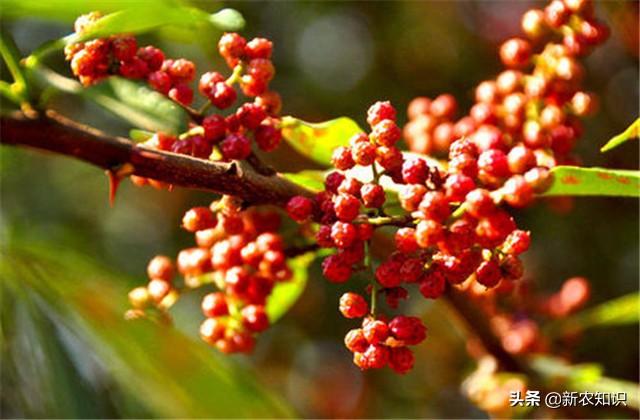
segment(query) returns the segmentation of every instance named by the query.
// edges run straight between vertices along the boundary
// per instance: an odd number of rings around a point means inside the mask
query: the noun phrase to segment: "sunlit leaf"
[[[640,134],[640,117],[625,130],[625,131],[614,137],[609,140],[600,150],[602,152],[606,152],[613,149],[626,142],[633,139],[637,139]]]
[[[116,76],[110,77],[95,85],[85,88],[77,81],[60,75],[40,65],[36,65],[29,70],[46,85],[67,93],[79,95],[96,103],[135,126],[153,132],[160,131],[172,134],[178,134],[186,130],[188,117],[186,111],[170,99],[148,87],[145,84]]]
[[[208,24],[220,31],[233,31],[241,29],[244,25],[244,20],[239,12],[232,9],[223,9],[214,14],[210,14],[197,8],[157,3],[150,7],[146,4],[134,3],[127,8],[113,12],[104,16],[88,27],[80,34],[74,33],[54,41],[49,42],[37,49],[31,56],[41,57],[51,52],[64,48],[66,45],[85,41],[91,39],[119,34],[135,34],[148,32],[167,25],[193,27],[202,24]]]
[[[334,149],[339,146],[348,145],[349,140],[353,135],[363,131],[356,122],[346,117],[342,117],[319,123],[311,123],[292,117],[288,116],[283,118],[283,135],[287,142],[300,153],[306,157],[322,165],[329,166],[331,162],[331,156]]]
[[[640,171],[622,170],[617,170],[601,168],[588,168],[569,166],[556,166],[551,171],[554,178],[551,187],[542,195],[547,196],[555,196],[559,195],[574,196],[615,196],[640,197]]]
[[[589,364],[571,365],[559,358],[551,356],[535,356],[530,358],[529,362],[532,369],[549,384],[553,384],[554,388],[571,391],[582,392],[588,391],[593,393],[598,392],[603,393],[626,394],[626,405],[636,409],[640,408],[640,386],[635,383],[603,376],[602,368],[596,364]]]
[[[245,370],[234,364],[232,360],[216,352],[203,343],[189,338],[173,328],[143,320],[131,322],[123,320],[123,312],[127,306],[126,291],[118,280],[103,270],[75,254],[69,254],[57,246],[55,257],[50,254],[51,247],[38,248],[13,244],[5,250],[0,267],[0,279],[13,290],[26,290],[35,294],[67,329],[88,343],[91,350],[120,385],[158,416],[165,417],[249,417],[290,417],[294,415],[283,402],[263,387]]]
[[[592,308],[577,313],[567,318],[557,320],[549,325],[549,330],[558,333],[574,330],[582,330],[593,327],[605,327],[619,325],[632,324],[640,322],[640,294],[636,293],[632,293],[603,303]]]
[[[321,170],[306,170],[295,173],[286,173],[282,174],[284,177],[297,184],[304,187],[316,192],[322,191],[324,188],[324,180],[326,172]]]
[[[129,132],[129,138],[133,141],[137,143],[139,142],[143,142],[151,138],[154,134],[154,133],[149,131],[137,129],[131,129]]]
[[[280,318],[293,306],[305,289],[308,275],[308,267],[315,257],[314,253],[307,253],[291,259],[289,265],[293,273],[292,279],[286,282],[280,283],[273,289],[272,293],[269,297],[266,307],[266,311],[271,322],[275,322]]]

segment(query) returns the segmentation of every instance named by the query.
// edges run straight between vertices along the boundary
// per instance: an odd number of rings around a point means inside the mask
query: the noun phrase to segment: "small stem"
[[[212,104],[208,99],[204,105],[197,111],[200,115],[204,116],[205,113],[209,108]]]
[[[465,203],[462,203],[453,213],[452,211],[451,217],[452,219],[456,219],[462,216],[463,216],[467,209],[467,207]]]
[[[224,82],[230,86],[240,81],[242,74],[244,70],[244,64],[245,63],[241,62],[235,66],[233,72],[229,78]]]
[[[413,217],[410,215],[403,216],[384,216],[374,217],[362,219],[358,219],[354,220],[354,223],[359,224],[370,224],[374,226],[392,226],[405,227],[411,225],[413,222]]]
[[[258,173],[267,176],[275,175],[276,171],[271,167],[265,163],[253,152],[245,159]]]
[[[371,241],[369,240],[365,242],[365,266],[368,267],[371,273],[370,286],[371,284],[371,297],[370,314],[375,317],[377,302],[377,287],[375,279],[375,272],[373,268],[373,265],[371,253]]]

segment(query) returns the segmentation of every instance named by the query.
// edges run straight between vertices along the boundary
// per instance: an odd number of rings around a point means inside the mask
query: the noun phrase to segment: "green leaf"
[[[640,293],[632,293],[606,302],[594,307],[580,312],[567,318],[562,319],[552,322],[548,328],[556,334],[567,331],[578,330],[582,330],[592,327],[603,327],[619,325],[632,324],[640,322]]]
[[[310,123],[287,115],[283,120],[283,135],[286,141],[295,149],[300,153],[314,161],[325,166],[330,166],[332,153],[335,148],[341,146],[348,145],[349,140],[353,135],[363,131],[356,122],[346,117],[342,117],[319,123]]]
[[[529,359],[531,368],[555,389],[583,392],[587,391],[591,392],[610,393],[626,393],[627,399],[626,404],[630,407],[637,409],[640,408],[640,388],[638,384],[631,382],[607,377],[603,375],[602,368],[596,364],[589,364],[571,365],[559,358],[548,356],[534,356]]]
[[[188,116],[185,110],[170,99],[148,87],[145,84],[116,76],[112,76],[95,85],[85,88],[77,81],[60,75],[42,66],[30,67],[35,77],[39,78],[43,83],[64,92],[79,95],[96,103],[135,126],[154,132],[160,131],[172,134],[179,134],[186,130],[187,126]]]
[[[271,323],[275,322],[283,316],[295,303],[304,291],[306,285],[308,274],[308,267],[315,257],[315,253],[311,252],[295,257],[289,261],[289,265],[293,273],[292,279],[286,282],[280,283],[273,289],[272,293],[269,297],[266,306],[266,311]]]
[[[146,141],[151,138],[154,134],[154,133],[149,131],[137,129],[131,129],[129,132],[129,138],[133,141],[137,143]]]
[[[104,16],[88,27],[80,34],[73,33],[65,37],[45,44],[35,51],[31,56],[39,58],[51,52],[64,48],[66,45],[85,41],[91,39],[120,34],[135,34],[148,32],[167,25],[182,26],[189,28],[202,24],[208,24],[220,31],[233,31],[241,29],[244,25],[244,20],[238,11],[231,9],[223,9],[212,15],[202,10],[192,7],[178,6],[159,3],[152,6],[136,4],[130,7]]]
[[[239,417],[258,418],[293,417],[291,409],[231,359],[209,348],[205,343],[190,338],[174,328],[144,320],[126,322],[123,318],[127,292],[121,280],[78,255],[57,247],[55,257],[50,253],[51,247],[11,244],[3,248],[3,257],[0,263],[0,278],[4,285],[15,291],[23,291],[34,294],[66,329],[88,344],[92,355],[100,360],[101,364],[125,390],[155,413],[154,417]]]
[[[295,183],[299,185],[309,189],[315,192],[319,192],[324,190],[324,179],[327,172],[320,170],[305,170],[295,173],[287,173],[281,174],[286,178]]]
[[[554,178],[551,187],[542,196],[613,196],[636,197],[640,197],[640,171],[622,170],[615,170],[595,167],[591,168],[587,168],[570,166],[558,166],[551,169]]]
[[[606,152],[613,149],[622,144],[632,139],[639,137],[640,133],[640,118],[638,118],[622,133],[610,139],[600,150],[602,152]]]

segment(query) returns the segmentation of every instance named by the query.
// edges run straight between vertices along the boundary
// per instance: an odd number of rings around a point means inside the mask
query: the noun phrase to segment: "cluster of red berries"
[[[362,327],[350,330],[345,337],[345,346],[354,354],[353,358],[354,364],[362,370],[373,369],[378,369],[388,366],[396,372],[402,374],[406,373],[412,369],[414,362],[414,356],[412,350],[407,346],[420,344],[426,337],[426,329],[421,320],[416,317],[401,316],[394,317],[389,323],[382,317],[368,317],[363,319]],[[345,293],[340,300],[340,309],[344,316],[351,318],[356,307],[364,305],[366,308],[366,302],[362,296],[352,293]]]
[[[175,136],[159,133],[144,144],[157,149],[209,159],[213,152],[224,161],[246,159],[252,152],[251,136],[260,150],[271,151],[278,147],[282,138],[278,116],[282,105],[279,93],[267,90],[269,83],[276,73],[270,58],[272,53],[272,42],[264,38],[255,38],[248,42],[236,33],[225,33],[221,38],[218,45],[219,52],[234,72],[228,78],[215,71],[203,73],[198,84],[198,90],[208,102],[220,110],[229,108],[237,99],[237,92],[232,85],[239,83],[244,95],[255,100],[240,105],[235,112],[227,116],[216,114],[198,116],[188,132]],[[152,46],[138,48],[136,38],[132,36],[114,36],[70,45],[65,50],[73,72],[84,85],[92,84],[107,76],[115,74],[132,79],[145,79],[152,88],[185,106],[193,102],[193,91],[189,84],[196,78],[196,69],[194,63],[185,59],[167,59],[161,50]],[[76,33],[80,33],[102,16],[94,11],[77,19],[75,26]],[[136,183],[145,184],[145,180],[137,178]]]
[[[463,137],[469,138],[481,153],[490,152],[496,163],[483,169],[485,159],[478,159],[478,170],[484,183],[497,187],[510,175],[522,175],[535,166],[549,168],[559,164],[575,164],[575,158],[570,154],[583,129],[578,118],[593,113],[596,107],[595,95],[581,91],[581,82],[585,71],[577,59],[588,53],[592,47],[603,42],[608,36],[608,28],[594,18],[592,3],[588,0],[554,0],[543,10],[533,9],[526,12],[522,19],[522,30],[528,39],[518,37],[507,40],[500,48],[500,58],[507,69],[498,75],[496,79],[480,82],[475,91],[475,103],[465,117],[455,120],[456,100],[450,95],[442,95],[432,100],[424,97],[416,98],[408,107],[409,122],[404,128],[404,135],[411,150],[424,154],[445,154],[454,140]],[[454,161],[454,168],[467,163]],[[512,183],[523,183],[518,176]]]
[[[240,210],[239,201],[225,195],[221,200],[213,202],[210,207],[195,207],[186,212],[183,218],[182,227],[195,235],[196,247],[182,250],[177,257],[177,269],[184,278],[184,287],[193,289],[211,283],[219,290],[204,296],[201,307],[206,318],[199,329],[202,339],[225,353],[240,352],[250,352],[255,344],[255,335],[267,329],[271,325],[264,307],[274,286],[291,278],[292,272],[288,266],[282,238],[276,233],[280,225],[280,217],[275,211]],[[130,294],[133,307],[142,308],[134,298],[144,290],[158,303],[172,290],[169,282],[174,270],[171,261],[166,257],[155,257],[149,265],[149,276],[153,279],[146,288],[136,288]],[[163,290],[154,282],[163,281]]]
[[[127,312],[125,316],[129,319],[140,318],[146,316],[146,310],[154,307],[160,310],[159,314],[164,314],[165,310],[173,305],[178,297],[178,290],[174,287],[173,282],[175,275],[175,266],[172,260],[168,256],[158,255],[149,262],[147,268],[147,274],[149,281],[147,285],[134,288],[130,291],[128,296],[132,309]]]
[[[347,282],[354,271],[361,269],[364,258],[364,243],[370,239],[374,229],[387,223],[401,227],[395,234],[396,250],[376,268],[372,294],[383,293],[390,307],[395,308],[399,300],[408,297],[407,285],[417,284],[422,296],[434,299],[443,294],[447,283],[458,285],[474,274],[475,281],[487,288],[496,287],[502,279],[509,281],[522,277],[523,269],[518,256],[528,248],[530,240],[528,232],[517,229],[513,218],[496,204],[502,196],[493,196],[476,177],[469,174],[442,171],[420,156],[404,155],[394,146],[401,136],[395,122],[395,109],[387,102],[378,102],[368,110],[368,121],[372,128],[371,134],[357,134],[350,141],[350,146],[337,148],[333,156],[333,163],[339,170],[346,171],[356,165],[372,167],[373,181],[365,184],[347,173],[331,172],[325,180],[325,189],[313,200],[303,197],[292,197],[287,206],[288,215],[301,223],[313,216],[321,223],[315,239],[320,246],[337,248],[338,252],[326,258],[322,264],[324,276],[332,282]],[[407,216],[387,217],[385,211],[385,191],[378,181],[382,175],[388,176],[399,186],[398,199]],[[452,159],[463,157],[473,164],[479,159],[476,145],[468,139],[459,139],[452,144],[450,152]],[[394,159],[386,159],[392,153]],[[511,194],[523,194],[518,190]]]

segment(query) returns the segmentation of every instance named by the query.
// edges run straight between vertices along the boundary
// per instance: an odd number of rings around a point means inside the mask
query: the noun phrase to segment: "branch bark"
[[[235,161],[230,163],[209,161],[169,152],[160,151],[135,144],[128,139],[110,136],[96,129],[76,123],[50,110],[45,112],[29,115],[19,112],[6,116],[2,116],[0,121],[0,142],[4,144],[30,147],[73,157],[105,169],[115,171],[127,164],[131,165],[129,173],[154,179],[179,186],[238,196],[250,204],[271,204],[282,205],[295,195],[312,196],[311,192],[287,180],[277,173],[269,174],[260,173],[246,162]]]
[[[294,195],[313,196],[312,192],[289,181],[278,174],[260,173],[244,162],[219,163],[147,148],[133,143],[128,139],[110,136],[96,129],[74,122],[50,110],[43,113],[28,115],[20,112],[0,117],[0,143],[17,146],[25,146],[69,156],[115,172],[127,165],[131,165],[131,173],[184,187],[204,190],[241,197],[247,204],[268,204],[283,205]],[[445,296],[455,310],[463,319],[472,333],[478,337],[487,351],[493,355],[504,369],[517,372],[525,372],[526,368],[519,360],[504,350],[499,340],[492,331],[485,314],[457,290],[450,289]]]

